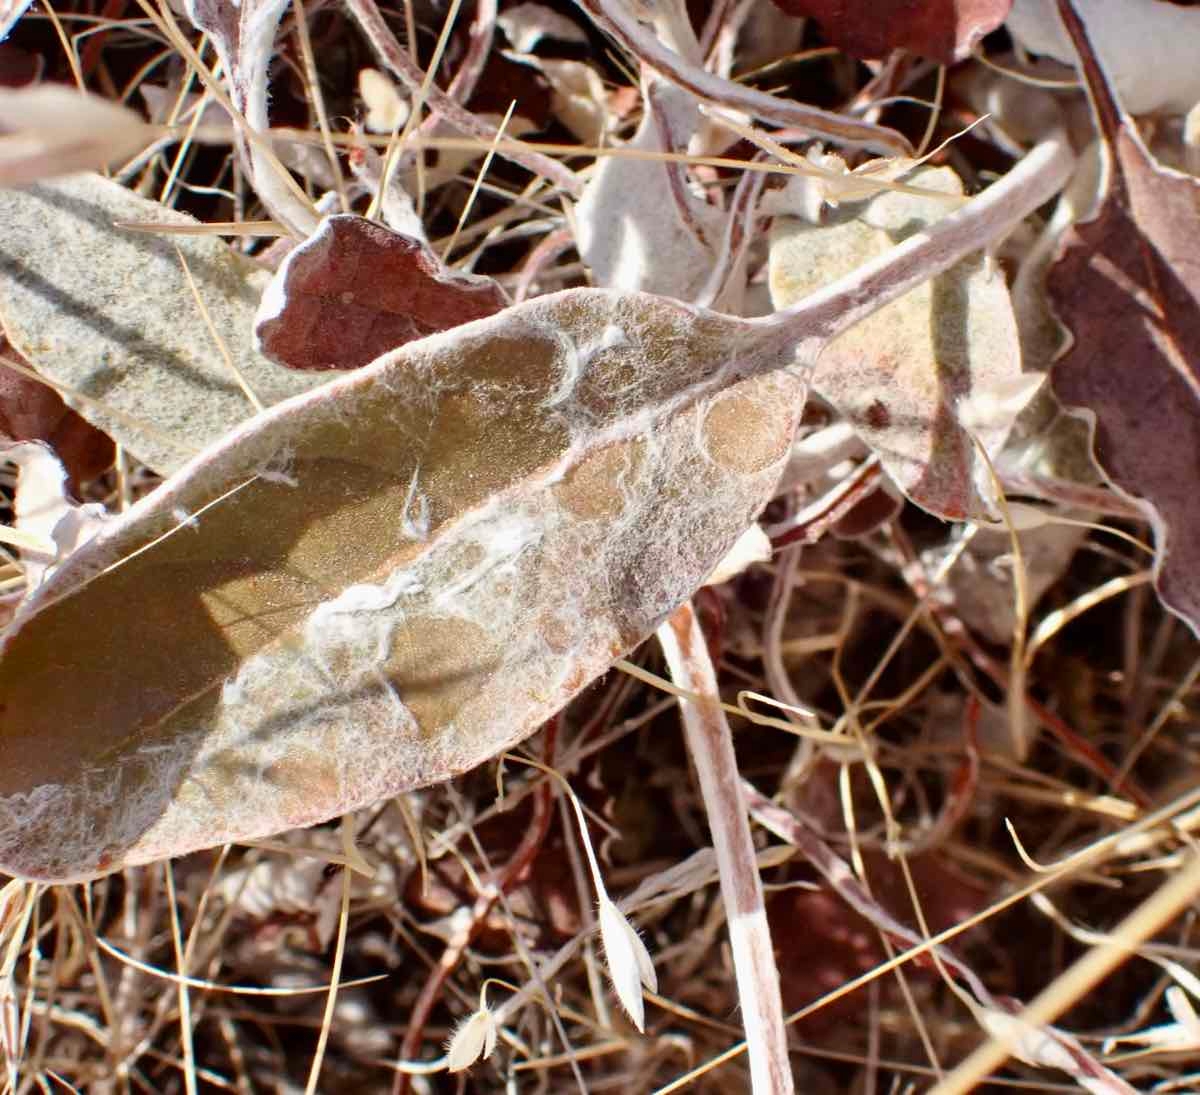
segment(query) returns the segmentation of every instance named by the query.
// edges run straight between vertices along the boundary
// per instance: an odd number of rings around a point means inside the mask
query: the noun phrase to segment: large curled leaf
[[[803,383],[787,370],[727,385],[757,368],[746,325],[650,297],[574,290],[411,344],[359,372],[263,414],[189,466],[58,568],[26,605],[5,641],[0,668],[0,866],[38,878],[69,878],[311,822],[465,770],[525,736],[622,652],[640,640],[700,584],[771,495],[802,407]]]
[[[1017,329],[1003,276],[987,258],[977,254],[883,309],[832,342],[823,352],[813,376],[813,388],[837,408],[879,455],[888,473],[913,501],[939,516],[956,519],[994,515],[989,476],[971,434],[994,455],[1038,379],[1023,377]],[[777,307],[785,307],[946,215],[952,206],[935,198],[886,191],[866,202],[844,202],[817,226],[796,217],[777,217],[771,238],[770,275],[772,297]],[[915,171],[908,180],[923,189],[961,195],[961,183],[949,168]]]
[[[1108,160],[1103,199],[1095,217],[1068,230],[1061,255],[1048,276],[1048,289],[1056,312],[1075,337],[1071,349],[1053,366],[1052,381],[1061,403],[1085,415],[1092,424],[1095,458],[1111,483],[1137,501],[1155,527],[1157,587],[1164,603],[1200,633],[1200,344],[1200,180],[1163,167],[1150,154],[1100,66],[1080,18],[1069,7],[1062,13],[1078,52]]]
[[[196,222],[97,175],[83,174],[18,190],[0,189],[0,320],[14,346],[44,377],[67,387],[66,401],[155,470],[167,474],[251,415],[254,409],[216,344],[213,330],[220,336],[236,371],[263,404],[270,405],[327,380],[273,365],[254,350],[252,325],[260,294],[270,275],[212,236],[182,235],[172,238],[115,227],[114,222],[149,222],[193,228]],[[195,298],[197,292],[210,317],[211,328]],[[183,263],[197,287],[193,294]],[[73,397],[72,392],[91,398],[86,403]]]

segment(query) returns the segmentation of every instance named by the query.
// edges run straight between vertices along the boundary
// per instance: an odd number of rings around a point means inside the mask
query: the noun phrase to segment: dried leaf
[[[54,453],[42,444],[26,442],[0,447],[0,457],[16,465],[18,472],[13,508],[14,518],[13,527],[20,536],[19,549],[27,587],[31,589],[39,585],[53,566],[67,557],[98,532],[105,519],[104,508],[97,504],[80,505],[67,496],[67,472]]]
[[[1129,516],[1135,516],[1134,505],[1107,488],[1093,458],[1089,425],[1081,419],[1063,410],[1050,385],[1043,385],[1017,418],[1005,446],[995,459],[996,471],[1004,482],[1018,485],[1019,492],[1062,502],[1069,505],[1095,507],[1099,500],[1109,504],[1100,508],[1107,512],[1121,512]]]
[[[304,835],[309,854],[273,856],[250,862],[223,872],[212,890],[252,935],[269,935],[272,929],[284,924],[303,928],[308,947],[315,952],[322,952],[330,945],[336,932],[340,913],[340,887],[329,885],[328,860],[322,854],[312,855],[313,848],[332,856],[342,851],[336,833],[323,830]]]
[[[534,68],[544,76],[552,90],[551,112],[580,141],[589,145],[602,145],[610,123],[606,92],[600,74],[590,65],[580,61],[544,59],[529,54],[512,58]]]
[[[353,147],[347,161],[351,172],[361,185],[373,196],[379,195],[380,214],[384,223],[395,232],[427,244],[428,240],[422,220],[394,162],[388,161],[375,149],[364,143]],[[389,171],[385,182],[383,175],[385,168]]]
[[[524,119],[529,128],[544,129],[551,120],[551,91],[546,81],[536,70],[504,52],[495,52],[490,55],[469,102],[472,112],[481,116],[495,116],[499,122],[515,102],[514,116]],[[486,142],[480,141],[479,154],[486,148]],[[510,133],[507,126],[504,133]]]
[[[112,439],[89,423],[65,404],[57,392],[42,382],[3,366],[4,359],[31,369],[4,337],[0,337],[0,439],[12,441],[42,441],[52,449],[68,472],[68,487],[77,494],[81,483],[98,477],[114,464],[115,448]]]
[[[948,65],[968,57],[979,40],[1003,23],[1013,0],[774,0],[778,6],[792,16],[815,18],[832,44],[857,57],[869,59],[885,57],[895,49],[904,49]]]
[[[414,339],[496,313],[509,303],[503,291],[492,279],[448,271],[424,242],[395,232],[357,215],[334,215],[323,220],[314,235],[289,253],[265,292],[254,324],[258,347],[267,358],[288,368],[306,370],[355,369]]]
[[[209,93],[185,92],[183,85],[184,79],[182,75],[165,85],[140,83],[138,91],[145,103],[148,115],[152,122],[162,125],[172,124],[194,126],[194,139],[207,142],[229,144],[236,138],[234,124],[225,108]]]
[[[586,45],[588,40],[585,31],[576,23],[565,16],[541,4],[533,2],[524,2],[509,7],[497,17],[497,23],[504,32],[514,49],[519,53],[529,53],[543,38]]]
[[[401,95],[395,85],[384,73],[372,68],[365,68],[359,71],[359,93],[368,109],[364,124],[368,131],[379,133],[389,133],[399,130],[408,119],[411,109],[409,101]]]
[[[153,140],[157,132],[132,110],[108,100],[58,84],[44,84],[16,89],[0,88],[0,187],[19,187],[45,179],[106,166],[134,155]]]
[[[742,321],[643,294],[571,289],[410,344],[364,368],[265,412],[209,449],[66,560],[23,605],[3,641],[0,669],[0,866],[11,874],[63,880],[306,824],[460,772],[525,737],[695,590],[768,500],[788,455],[803,400],[805,369],[829,338],[999,236],[1061,186],[1066,163],[1062,143],[1052,138],[970,206],[784,314]]]
[[[487,143],[481,139],[474,147],[440,149],[436,163],[426,167],[424,174],[424,185],[427,191],[433,190],[451,180],[478,167],[478,163],[487,153]],[[505,140],[516,140],[538,128],[534,121],[518,112],[508,119],[503,131]],[[479,110],[471,115],[495,132],[504,122],[504,112],[490,112]],[[398,183],[409,193],[418,193],[418,175],[414,169],[398,171]],[[455,134],[454,129],[447,124],[446,135]],[[546,110],[548,118],[549,108],[549,96],[547,96]],[[433,136],[441,135],[440,129]]]
[[[754,70],[802,50],[806,27],[805,21],[789,16],[774,3],[749,5],[744,11],[744,18],[738,30],[736,45],[737,68],[742,71]],[[727,62],[723,59],[721,75],[727,78],[732,74],[734,52],[730,51]]]
[[[945,543],[924,553],[926,567],[932,574],[948,553],[957,550],[962,536],[970,535],[970,542],[949,573],[947,581],[954,598],[955,612],[976,634],[997,645],[1008,645],[1013,639],[1016,616],[1012,545],[1008,531],[981,528],[954,531]],[[1051,523],[1038,528],[1023,529],[1019,534],[1028,605],[1032,608],[1066,571],[1073,557],[1088,535],[1088,530],[1075,525]]]
[[[875,851],[863,856],[872,893],[861,891],[851,870],[845,871],[846,886],[864,898],[859,908],[848,905],[844,896],[825,886],[816,891],[793,885],[773,892],[767,904],[774,937],[786,941],[779,954],[779,967],[785,1007],[798,1011],[829,990],[842,985],[884,961],[888,953],[885,944],[887,927],[904,924],[912,919],[912,902],[897,864]],[[932,930],[960,923],[979,911],[984,895],[936,854],[923,854],[911,859],[913,882]],[[804,1030],[811,1034],[831,1025],[854,1021],[870,1005],[861,991],[835,999],[804,1020]],[[823,786],[807,793],[828,794],[824,770],[817,768],[813,780]],[[913,967],[913,975],[919,979],[935,975],[931,968]]]
[[[1062,13],[1080,55],[1108,160],[1104,199],[1095,217],[1068,230],[1061,255],[1048,276],[1048,289],[1057,314],[1075,337],[1070,350],[1053,366],[1052,379],[1057,397],[1092,421],[1094,455],[1112,485],[1137,499],[1154,526],[1157,549],[1156,585],[1163,602],[1200,633],[1200,513],[1194,484],[1200,480],[1200,245],[1200,180],[1160,166],[1151,156],[1108,83],[1090,46],[1086,28],[1068,6]]]
[[[645,65],[682,88],[686,88],[706,102],[786,126],[795,126],[814,136],[846,144],[866,147],[886,155],[907,154],[912,151],[905,138],[893,130],[763,92],[745,84],[711,74],[699,61],[699,47],[685,9],[678,1],[646,7],[609,0],[576,0],[598,29],[614,39]],[[656,24],[652,29],[639,22],[639,14]]]
[[[6,228],[0,244],[0,319],[12,344],[47,378],[97,402],[68,399],[81,413],[154,469],[166,474],[250,416],[254,409],[225,361],[196,302],[175,247],[183,254],[200,296],[237,369],[251,390],[267,406],[326,380],[280,368],[260,357],[252,343],[252,319],[268,274],[234,253],[217,237],[188,235],[172,239],[114,227],[114,221],[146,221],[192,227],[196,222],[96,175],[81,175],[20,190],[0,190],[0,215]]]
[[[970,433],[974,433],[990,454],[998,451],[1038,378],[1023,375],[1016,326],[1003,276],[984,256],[974,256],[870,317],[833,342],[822,354],[813,377],[813,389],[830,401],[880,457],[893,480],[914,502],[942,517],[958,519],[993,515],[991,482]],[[817,227],[795,217],[776,219],[771,239],[770,274],[772,297],[777,307],[790,306],[825,283],[945,216],[951,206],[936,199],[887,191],[865,203],[844,202]],[[960,195],[962,185],[950,169],[941,168],[916,171],[909,181],[922,188]]]
[[[772,551],[770,541],[759,524],[754,523],[743,533],[705,581],[705,585],[719,585],[729,581],[749,568],[752,564],[770,561]]]
[[[1071,1033],[1050,1025],[1037,1026],[1017,1016],[992,1008],[974,1006],[972,1010],[977,1020],[986,1032],[993,1037],[1011,1041],[1013,1056],[1032,1067],[1062,1071],[1093,1095],[1137,1095],[1137,1090],[1094,1058]]]
[[[684,300],[694,300],[705,285],[716,260],[715,249],[723,234],[721,213],[690,192],[680,165],[654,159],[611,158],[603,160],[591,177],[576,210],[579,250],[599,286],[626,289],[638,289]],[[698,101],[689,93],[656,78],[644,86],[645,114],[628,147],[647,151],[683,152],[699,121]]]
[[[891,522],[903,510],[904,500],[897,488],[885,477],[881,477],[883,481],[880,486],[866,494],[831,525],[832,534],[842,539],[856,539],[863,538]]]
[[[1134,11],[1125,0],[1089,0],[1081,16],[1095,52],[1119,100],[1134,114],[1162,111],[1185,113],[1200,100],[1200,66],[1197,62],[1196,44],[1200,37],[1200,9],[1164,0],[1140,0]],[[1016,41],[1027,50],[1073,65],[1076,53],[1058,17],[1055,0],[1012,0],[1012,10],[1005,25]]]

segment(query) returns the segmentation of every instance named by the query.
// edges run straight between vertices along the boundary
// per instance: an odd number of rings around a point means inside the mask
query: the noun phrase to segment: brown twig
[[[533,285],[542,271],[552,264],[563,254],[574,246],[574,238],[570,230],[564,228],[549,233],[531,250],[521,268],[513,293],[514,302],[519,303],[527,298]]]
[[[771,540],[773,549],[778,550],[791,545],[816,543],[875,489],[882,477],[882,469],[878,457],[871,457],[863,462],[827,493],[783,522],[768,529],[767,533]]]
[[[771,833],[797,848],[830,887],[856,912],[883,934],[902,947],[910,947],[926,941],[920,936],[896,919],[878,903],[855,876],[850,866],[816,832],[790,811],[770,800],[746,780],[741,780],[751,816]],[[934,950],[943,965],[960,976],[980,1003],[986,1006],[998,1006],[980,978],[961,960],[943,945]]]

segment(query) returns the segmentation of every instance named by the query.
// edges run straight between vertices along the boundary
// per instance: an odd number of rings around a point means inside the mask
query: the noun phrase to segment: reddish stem
[[[107,41],[109,31],[98,31],[90,37],[83,50],[80,63],[82,72],[85,78],[91,77],[99,63],[102,51]],[[104,20],[117,20],[123,15],[126,5],[126,0],[107,0],[100,13],[100,18]]]

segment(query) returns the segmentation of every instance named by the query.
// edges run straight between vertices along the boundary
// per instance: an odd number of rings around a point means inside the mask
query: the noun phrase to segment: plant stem
[[[702,100],[748,113],[763,120],[798,128],[844,145],[863,146],[886,155],[908,155],[912,150],[904,137],[894,130],[860,121],[766,93],[734,82],[708,72],[667,47],[652,31],[640,24],[626,0],[576,0],[578,5],[596,25],[644,63]]]
[[[423,74],[385,22],[374,0],[346,0],[347,8],[382,61],[410,90],[415,91],[422,86]],[[513,147],[511,141],[496,144],[496,153],[549,180],[566,193],[578,197],[583,185],[573,172],[549,157],[530,149]],[[455,128],[487,144],[497,141],[497,128],[478,118],[432,82],[425,90],[425,96],[431,109]]]
[[[761,345],[764,364],[771,354],[768,348],[774,338],[774,352],[811,364],[824,346],[849,328],[976,251],[996,245],[1012,228],[1061,190],[1074,167],[1074,156],[1064,134],[1059,130],[1037,145],[999,181],[945,218],[821,290],[816,291],[792,307],[751,322],[765,337]]]
[[[688,749],[696,768],[716,854],[751,1069],[752,1088],[756,1095],[788,1095],[793,1091],[779,983],[750,828],[730,728],[719,702],[716,674],[691,603],[686,601],[657,632],[675,684],[699,695],[700,699],[679,701]]]

